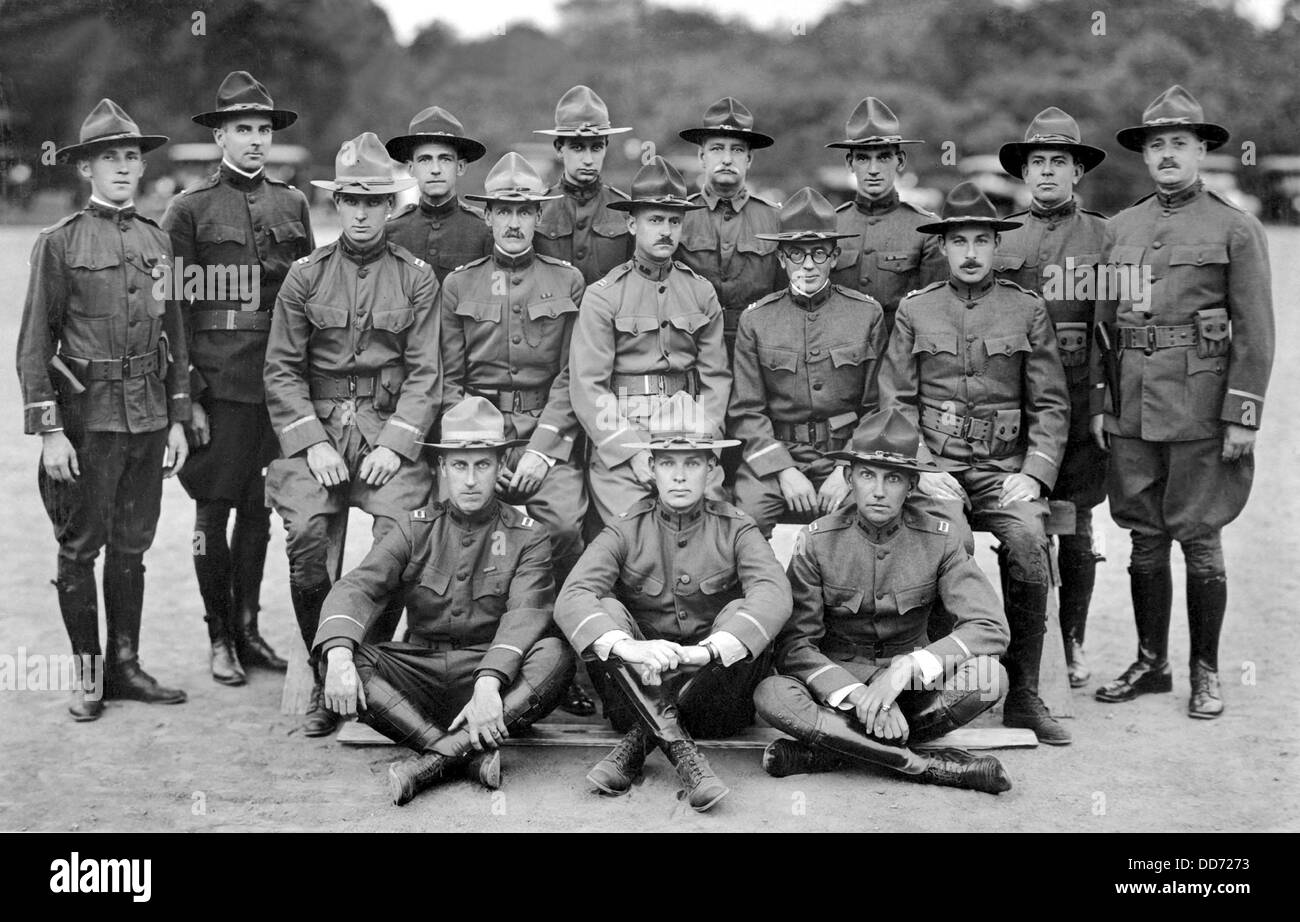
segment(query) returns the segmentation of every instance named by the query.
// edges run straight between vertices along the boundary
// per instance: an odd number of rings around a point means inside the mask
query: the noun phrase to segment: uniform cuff
[[[859,684],[859,679],[846,669],[836,664],[827,664],[809,675],[804,681],[818,700],[829,701],[830,696],[836,692],[848,686]]]
[[[24,431],[28,434],[37,434],[63,428],[64,423],[61,410],[56,399],[25,404],[24,409]]]
[[[767,444],[748,454],[744,459],[756,476],[762,478],[772,476],[787,468],[795,466],[795,462],[785,445],[778,441],[772,440]]]
[[[1254,429],[1259,429],[1264,400],[1263,396],[1237,389],[1229,388],[1225,396],[1220,417],[1222,421]]]
[[[548,423],[539,423],[528,441],[527,449],[555,460],[566,461],[571,457],[574,443],[574,435],[563,435],[558,428]]]
[[[286,458],[291,458],[313,445],[327,440],[326,430],[318,418],[314,415],[304,416],[285,425],[279,432],[279,439],[283,453]]]
[[[839,689],[829,695],[826,700],[826,704],[832,708],[846,710],[854,710],[853,705],[846,700],[854,690],[861,687],[865,687],[864,683],[858,682],[852,684]]]
[[[606,661],[611,653],[615,644],[623,640],[633,639],[627,632],[620,629],[615,629],[602,634],[591,643],[591,653],[602,662]]]
[[[189,423],[192,419],[192,406],[189,394],[173,394],[168,397],[168,410],[170,423]]]
[[[570,642],[576,651],[583,653],[600,637],[610,631],[621,630],[619,624],[607,613],[600,611],[594,611],[581,620],[570,635]]]
[[[729,633],[742,643],[751,654],[757,656],[771,641],[771,636],[765,627],[753,616],[742,609],[738,609],[734,612],[722,623],[717,626],[717,632],[725,632]]]
[[[1041,452],[1035,450],[1031,450],[1026,454],[1024,463],[1021,469],[1021,473],[1034,477],[1049,491],[1054,487],[1058,474],[1058,464]]]
[[[415,461],[420,457],[421,447],[416,443],[425,435],[419,428],[403,421],[394,416],[387,421],[377,440],[377,445],[388,448],[409,461]]]
[[[331,647],[346,644],[354,647],[362,641],[366,630],[366,623],[349,614],[323,612],[313,643],[313,649],[318,647],[325,651]]]
[[[525,453],[530,453],[540,458],[546,465],[549,469],[554,467],[557,462],[555,458],[550,456],[543,452],[533,448],[529,447],[525,449]]]
[[[1108,404],[1107,399],[1107,389],[1105,383],[1096,383],[1091,385],[1089,393],[1089,411],[1092,416],[1103,414],[1107,411]]]
[[[723,667],[728,667],[747,658],[749,654],[748,648],[729,631],[715,631],[703,642],[711,642],[717,650]]]
[[[920,649],[910,654],[914,660],[919,671],[922,683],[928,685],[943,674],[944,669],[942,661],[928,650]]]
[[[503,687],[510,685],[518,674],[524,654],[519,648],[507,644],[497,643],[491,646],[476,668],[474,673],[475,679],[484,672],[497,674],[502,681]]]

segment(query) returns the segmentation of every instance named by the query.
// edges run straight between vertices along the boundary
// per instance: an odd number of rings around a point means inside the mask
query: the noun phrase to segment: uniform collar
[[[1031,201],[1030,211],[1033,217],[1044,220],[1060,219],[1074,215],[1077,210],[1077,200],[1073,196],[1070,199],[1052,208],[1042,208],[1035,202]]]
[[[705,502],[702,498],[696,505],[684,512],[679,512],[669,507],[662,502],[657,500],[655,510],[656,518],[672,530],[681,531],[688,529],[701,520],[705,506]]]
[[[453,502],[447,501],[446,506],[449,516],[455,524],[463,528],[471,529],[481,527],[495,520],[499,512],[499,502],[494,496],[484,507],[472,513],[463,513]]]
[[[457,195],[453,194],[445,202],[436,205],[428,202],[422,197],[419,201],[419,208],[422,214],[432,219],[444,219],[451,216],[458,206]]]
[[[667,277],[672,270],[673,262],[671,258],[658,262],[647,259],[638,253],[633,254],[633,264],[640,275],[653,281],[661,281]]]
[[[854,204],[858,211],[869,216],[876,216],[886,214],[896,209],[901,201],[896,188],[892,188],[885,196],[874,200],[866,198],[859,192],[855,195]]]
[[[960,299],[964,301],[976,301],[988,294],[993,285],[994,279],[992,272],[982,281],[973,287],[951,278],[947,281],[951,291]]]
[[[902,513],[884,525],[877,527],[869,522],[859,514],[856,518],[857,525],[871,543],[876,544],[882,544],[888,542],[901,530],[902,524]]]
[[[338,239],[340,252],[349,260],[359,265],[364,266],[379,259],[387,252],[386,239],[386,234],[381,233],[377,241],[364,249],[359,248],[344,235],[340,235]]]
[[[494,243],[492,252],[493,260],[498,267],[505,269],[523,269],[531,265],[534,259],[535,251],[531,246],[523,252],[515,255],[507,254]]]
[[[265,175],[264,170],[260,169],[253,174],[249,174],[223,159],[219,169],[223,179],[233,186],[243,191],[249,191],[258,187],[262,182]]]
[[[563,191],[567,196],[573,199],[579,204],[586,204],[596,197],[600,191],[601,185],[599,177],[591,183],[584,185],[573,182],[566,175],[562,175],[560,184]]]
[[[1199,196],[1204,189],[1204,182],[1199,177],[1185,188],[1170,194],[1156,191],[1156,199],[1163,208],[1177,208],[1190,202]]]
[[[87,207],[93,213],[101,217],[125,220],[134,217],[137,212],[133,201],[123,206],[117,206],[91,195]]]
[[[829,298],[833,290],[829,278],[823,286],[811,295],[806,295],[796,291],[791,285],[788,289],[789,295],[794,304],[804,310],[815,310],[824,304]]]
[[[723,204],[734,212],[738,214],[748,201],[750,194],[747,186],[742,186],[731,198],[725,198],[720,195],[707,183],[702,190],[702,196],[710,211],[715,210]]]

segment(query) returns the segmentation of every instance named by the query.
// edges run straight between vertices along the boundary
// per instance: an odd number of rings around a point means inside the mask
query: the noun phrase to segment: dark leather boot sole
[[[303,736],[315,738],[331,735],[337,728],[340,721],[336,716],[326,711],[322,717],[320,712],[312,712],[307,715],[302,725]]]
[[[106,685],[103,698],[115,700],[131,700],[153,705],[172,705],[185,703],[187,699],[186,693],[181,690],[169,690],[171,694],[161,694],[157,691],[127,687],[115,687]]]
[[[1053,718],[1049,717],[1044,718],[1038,715],[1024,715],[1012,713],[1004,715],[1004,727],[1028,729],[1034,732],[1039,742],[1047,745],[1064,746],[1072,743],[1072,735]]]
[[[1131,684],[1125,683],[1121,685],[1117,682],[1098,688],[1095,693],[1096,700],[1112,703],[1124,702],[1133,700],[1141,694],[1162,693],[1172,692],[1173,688],[1172,673],[1167,670],[1163,672],[1147,673]]]
[[[592,768],[586,775],[586,779],[604,794],[611,796],[622,796],[629,792],[635,780],[612,768],[602,768],[603,761]]]
[[[498,790],[501,786],[501,766],[500,749],[496,749],[489,752],[484,752],[474,756],[467,762],[465,767],[466,775],[490,790]]]
[[[701,813],[706,812],[712,808],[730,793],[730,789],[723,785],[720,790],[708,795],[708,799],[699,803],[690,803],[691,808],[695,811]],[[687,798],[689,803],[689,794]]]
[[[83,703],[79,703],[68,706],[68,712],[75,722],[91,722],[97,720],[102,716],[103,710],[102,703],[89,704]]]

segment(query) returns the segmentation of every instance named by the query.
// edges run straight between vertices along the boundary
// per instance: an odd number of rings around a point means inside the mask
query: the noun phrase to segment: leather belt
[[[989,441],[993,433],[994,425],[992,419],[982,419],[970,416],[957,417],[929,406],[921,406],[920,421],[923,427],[940,433],[970,441]]]
[[[373,396],[377,387],[377,377],[372,375],[360,376],[350,375],[331,377],[313,377],[310,382],[310,397],[314,400],[341,399]]]
[[[142,355],[131,355],[108,359],[84,359],[73,356],[63,356],[71,361],[75,368],[82,373],[87,380],[114,381],[140,377],[157,372],[159,368],[159,357],[156,350]]]
[[[1161,349],[1184,347],[1195,345],[1197,339],[1196,326],[1192,324],[1170,326],[1120,327],[1118,331],[1120,348],[1143,350],[1148,353]]]
[[[775,438],[785,441],[809,445],[820,450],[824,444],[830,450],[839,450],[847,440],[858,417],[852,413],[844,413],[826,420],[812,419],[802,423],[785,423],[774,421],[772,423]]]
[[[446,638],[432,638],[411,634],[406,637],[405,642],[412,645],[439,652],[484,646],[489,641],[475,641]]]
[[[698,396],[699,389],[698,378],[693,372],[642,375],[613,374],[611,378],[611,387],[621,396],[645,396],[652,395],[669,396],[682,391],[687,391],[693,396]]]
[[[529,412],[544,409],[549,397],[550,387],[542,388],[507,390],[469,390],[473,395],[482,397],[492,402],[502,412]]]
[[[272,314],[268,311],[220,310],[197,310],[190,313],[191,328],[196,332],[214,330],[239,331],[270,331]]]
[[[896,655],[909,653],[918,647],[906,643],[878,641],[867,643],[853,642],[838,638],[824,640],[820,648],[824,654],[866,658],[877,660]]]

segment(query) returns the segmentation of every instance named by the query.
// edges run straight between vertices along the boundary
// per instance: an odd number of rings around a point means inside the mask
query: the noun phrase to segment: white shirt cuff
[[[928,650],[921,649],[913,651],[911,655],[918,666],[923,684],[930,684],[943,673],[943,665],[937,656]]]
[[[606,632],[595,639],[590,645],[590,649],[600,661],[607,661],[614,645],[621,640],[632,638],[628,633],[620,629],[614,629]]]
[[[749,656],[749,651],[741,641],[729,632],[719,631],[712,634],[706,639],[714,644],[720,656],[721,665],[726,667],[743,660]]]
[[[827,699],[827,703],[831,708],[846,710],[853,710],[853,705],[847,701],[849,694],[857,688],[864,687],[864,683],[858,682],[839,689],[831,693]]]
[[[535,449],[528,448],[524,450],[526,454],[532,454],[542,459],[546,464],[548,468],[553,468],[556,463],[556,459],[549,456]]]

